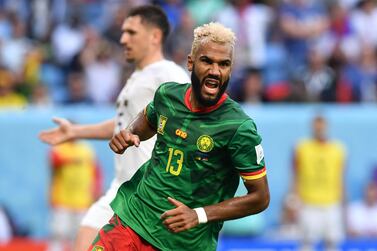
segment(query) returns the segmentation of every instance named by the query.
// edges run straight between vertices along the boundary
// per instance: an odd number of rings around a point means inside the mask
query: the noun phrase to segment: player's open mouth
[[[210,78],[206,78],[208,79],[205,79],[204,84],[205,91],[209,94],[217,94],[219,86],[220,86],[220,82],[218,80]]]

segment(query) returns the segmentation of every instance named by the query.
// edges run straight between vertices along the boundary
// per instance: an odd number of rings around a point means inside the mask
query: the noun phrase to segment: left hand
[[[173,205],[177,207],[176,208],[169,210],[165,212],[161,215],[161,219],[164,220],[163,223],[168,229],[170,231],[176,233],[184,231],[194,227],[198,225],[199,224],[198,219],[197,213],[192,209],[188,207],[184,204],[183,203],[172,198],[168,197],[168,201]]]

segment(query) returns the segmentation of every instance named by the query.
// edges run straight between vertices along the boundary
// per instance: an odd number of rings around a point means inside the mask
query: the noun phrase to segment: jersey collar
[[[198,113],[207,113],[215,110],[221,105],[224,103],[228,96],[226,93],[223,94],[216,104],[208,107],[196,109],[193,109],[190,102],[190,98],[192,90],[192,89],[191,85],[187,90],[185,94],[184,101],[186,106],[191,112]]]

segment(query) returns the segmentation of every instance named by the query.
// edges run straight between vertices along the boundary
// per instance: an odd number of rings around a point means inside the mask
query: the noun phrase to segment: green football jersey
[[[189,100],[191,89],[191,84],[184,85],[173,83],[164,83],[157,91],[153,101],[145,108],[145,114],[150,124],[156,129],[157,137],[151,159],[143,165],[130,181],[124,183],[118,191],[116,196],[111,205],[115,213],[129,226],[149,243],[162,250],[216,250],[218,235],[223,222],[209,222],[180,233],[173,233],[168,231],[160,219],[161,213],[174,208],[166,198],[171,197],[183,203],[191,208],[202,207],[220,202],[233,197],[238,186],[240,176],[245,179],[255,179],[265,175],[265,167],[261,138],[258,134],[254,122],[242,110],[239,105],[224,94],[217,104],[203,111],[192,111]]]

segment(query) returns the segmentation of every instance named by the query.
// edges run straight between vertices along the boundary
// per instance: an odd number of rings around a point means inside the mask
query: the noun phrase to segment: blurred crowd
[[[123,57],[123,50],[119,43],[122,23],[128,9],[133,6],[148,3],[159,4],[168,14],[172,29],[166,48],[167,57],[184,66],[190,49],[193,29],[198,25],[211,21],[218,21],[235,30],[238,40],[236,51],[235,70],[230,84],[229,93],[236,101],[251,103],[276,102],[335,102],[339,103],[362,102],[375,102],[377,98],[377,78],[376,55],[377,35],[371,29],[377,25],[377,5],[375,0],[243,0],[74,0],[0,0],[0,107],[23,107],[29,105],[46,106],[68,104],[112,104],[120,89],[132,70]]]

